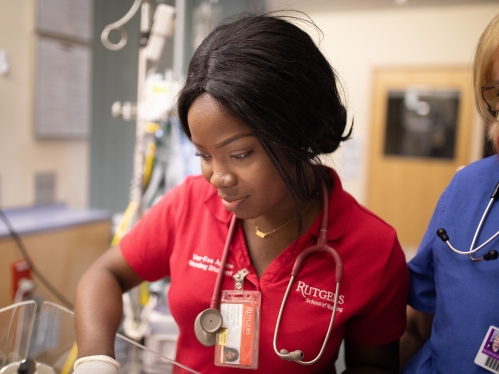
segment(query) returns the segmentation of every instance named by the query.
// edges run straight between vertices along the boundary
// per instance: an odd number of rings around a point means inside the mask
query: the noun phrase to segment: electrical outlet
[[[19,282],[23,279],[31,280],[31,270],[29,264],[26,260],[22,259],[14,262],[11,265],[11,271],[12,281],[11,290],[12,300],[14,300],[19,286]]]
[[[56,178],[55,173],[51,172],[46,173],[35,173],[35,197],[34,201],[35,205],[49,205],[55,203],[55,190]]]

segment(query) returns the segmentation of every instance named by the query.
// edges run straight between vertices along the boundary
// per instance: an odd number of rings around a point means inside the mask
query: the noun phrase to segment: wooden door
[[[372,131],[370,149],[367,206],[396,229],[403,248],[413,249],[418,246],[423,236],[439,197],[459,167],[466,165],[469,161],[471,128],[473,117],[473,95],[471,75],[467,67],[452,67],[433,69],[381,69],[374,72],[373,94]]]

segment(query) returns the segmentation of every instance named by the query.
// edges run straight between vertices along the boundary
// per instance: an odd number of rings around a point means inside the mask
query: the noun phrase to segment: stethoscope
[[[449,237],[446,232],[443,228],[437,229],[437,235],[442,241],[446,243],[451,250],[458,254],[463,255],[468,255],[473,262],[494,260],[499,257],[499,253],[495,250],[491,250],[486,253],[483,257],[477,258],[473,257],[473,254],[481,249],[489,243],[499,235],[499,230],[486,241],[478,247],[474,248],[475,244],[484,222],[493,204],[499,197],[499,181],[495,187],[493,191],[489,202],[484,212],[475,232],[469,251],[460,251],[454,248],[449,241]]]
[[[274,352],[281,358],[288,361],[293,361],[305,365],[312,365],[320,359],[324,351],[328,341],[336,315],[338,302],[340,284],[342,279],[343,269],[343,265],[340,257],[336,251],[331,247],[327,243],[328,211],[328,194],[325,185],[323,188],[323,214],[317,244],[302,251],[297,258],[292,269],[290,280],[281,304],[276,324],[273,341]],[[312,361],[301,361],[304,356],[302,350],[297,350],[290,352],[285,349],[277,350],[277,337],[280,324],[285,305],[294,280],[300,271],[305,260],[311,254],[320,251],[324,251],[329,253],[333,256],[336,268],[335,273],[336,289],[334,299],[334,304],[328,330],[319,354]],[[221,289],[224,271],[229,254],[229,247],[235,232],[237,219],[234,214],[231,220],[229,231],[225,244],[222,256],[220,268],[217,277],[211,302],[210,307],[197,315],[194,325],[195,334],[200,343],[206,346],[211,346],[215,344],[216,340],[216,334],[222,326],[223,318],[219,310],[219,305]]]

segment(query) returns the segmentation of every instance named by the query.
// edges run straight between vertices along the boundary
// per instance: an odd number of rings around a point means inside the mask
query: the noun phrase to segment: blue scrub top
[[[474,359],[490,326],[499,326],[499,260],[491,261],[472,262],[468,255],[460,255],[453,252],[435,233],[440,227],[445,229],[453,246],[460,251],[468,251],[483,213],[490,200],[490,196],[499,180],[499,157],[495,155],[474,163],[457,172],[453,179],[440,198],[417,254],[409,263],[410,275],[410,287],[409,304],[417,310],[435,314],[430,339],[421,350],[404,369],[404,373],[489,373],[491,372],[475,364]],[[492,206],[474,247],[487,240],[499,230],[499,202]],[[499,251],[499,237],[498,237],[473,256],[480,257],[493,248]]]

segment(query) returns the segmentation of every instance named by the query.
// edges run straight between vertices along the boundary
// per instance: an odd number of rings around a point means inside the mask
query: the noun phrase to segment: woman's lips
[[[226,200],[222,198],[222,203],[226,210],[227,209],[229,211],[234,211],[244,202],[247,197],[247,196],[240,199],[234,200]]]

